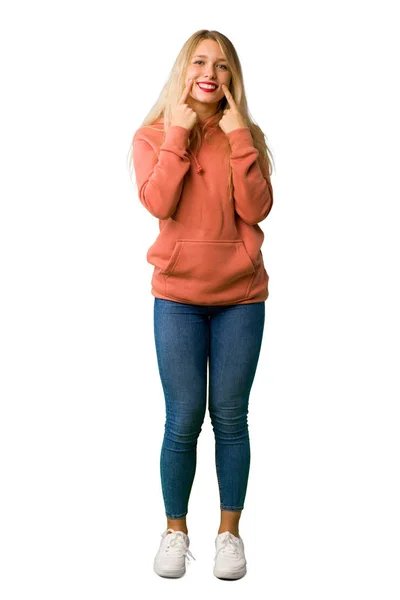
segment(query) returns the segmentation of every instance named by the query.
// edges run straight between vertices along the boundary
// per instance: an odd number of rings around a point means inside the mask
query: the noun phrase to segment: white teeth
[[[203,87],[207,89],[216,89],[217,86],[205,84],[199,84],[199,87]]]

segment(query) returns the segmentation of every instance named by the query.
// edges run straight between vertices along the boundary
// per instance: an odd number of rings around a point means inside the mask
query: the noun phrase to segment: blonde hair
[[[245,92],[241,65],[238,55],[231,41],[223,34],[214,30],[201,29],[193,34],[185,43],[179,53],[172,68],[171,73],[161,92],[157,101],[140,125],[164,132],[163,141],[170,125],[173,113],[182,95],[185,85],[185,79],[190,60],[200,42],[206,39],[214,40],[218,43],[223,54],[227,61],[227,65],[231,73],[231,78],[229,86],[229,90],[232,95],[245,124],[249,128],[252,135],[254,145],[259,152],[259,164],[264,176],[272,174],[272,168],[269,153],[273,157],[265,139],[265,135],[259,126],[254,121],[250,115]],[[187,146],[196,153],[200,148],[202,136],[202,125],[197,121],[191,130]],[[218,103],[217,110],[212,119],[212,127],[204,130],[206,138],[210,135],[213,127],[217,127],[220,119],[222,118],[224,109],[230,107],[225,96]],[[131,174],[134,166],[133,155],[133,139],[129,150],[128,163]],[[232,177],[232,171],[229,167],[229,189],[231,199],[233,190]],[[153,124],[163,119],[162,129],[153,127]]]

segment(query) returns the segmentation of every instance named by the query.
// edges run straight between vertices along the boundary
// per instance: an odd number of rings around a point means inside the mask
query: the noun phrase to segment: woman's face
[[[228,88],[231,78],[231,73],[226,60],[222,53],[219,45],[216,41],[207,39],[200,41],[189,62],[185,80],[185,85],[191,77],[194,81],[194,85],[188,97],[202,103],[212,105],[218,103],[225,95],[221,85],[223,82]],[[201,82],[209,82],[215,84],[211,90],[201,89]]]

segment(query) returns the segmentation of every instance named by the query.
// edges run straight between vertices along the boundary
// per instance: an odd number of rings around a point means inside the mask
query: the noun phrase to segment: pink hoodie
[[[168,127],[164,143],[162,142],[163,132],[143,126],[136,131],[133,138],[133,159],[139,198],[144,207],[159,220],[159,235],[147,252],[147,261],[154,266],[151,292],[155,297],[189,304],[206,305],[244,304],[265,301],[268,296],[268,275],[265,269],[261,248],[265,236],[258,224],[268,216],[273,203],[273,192],[266,163],[254,146],[250,128],[238,128],[225,135],[214,117],[200,123],[211,130],[211,137],[203,140],[197,157],[187,147],[190,130],[177,125]],[[229,198],[229,160],[233,171],[233,198]],[[162,129],[162,119],[152,125]]]

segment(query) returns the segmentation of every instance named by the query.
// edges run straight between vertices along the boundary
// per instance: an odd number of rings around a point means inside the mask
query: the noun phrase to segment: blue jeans
[[[220,510],[239,511],[243,509],[247,487],[250,464],[250,444],[247,420],[249,397],[258,362],[263,334],[265,317],[265,301],[254,303],[219,306],[194,305],[161,299],[154,297],[154,333],[158,365],[165,398],[166,420],[160,460],[161,482],[166,516],[171,519],[183,518],[187,514],[189,498],[196,470],[197,442],[204,420],[207,396],[207,365],[209,360],[209,412],[215,438],[215,460],[220,499]]]

